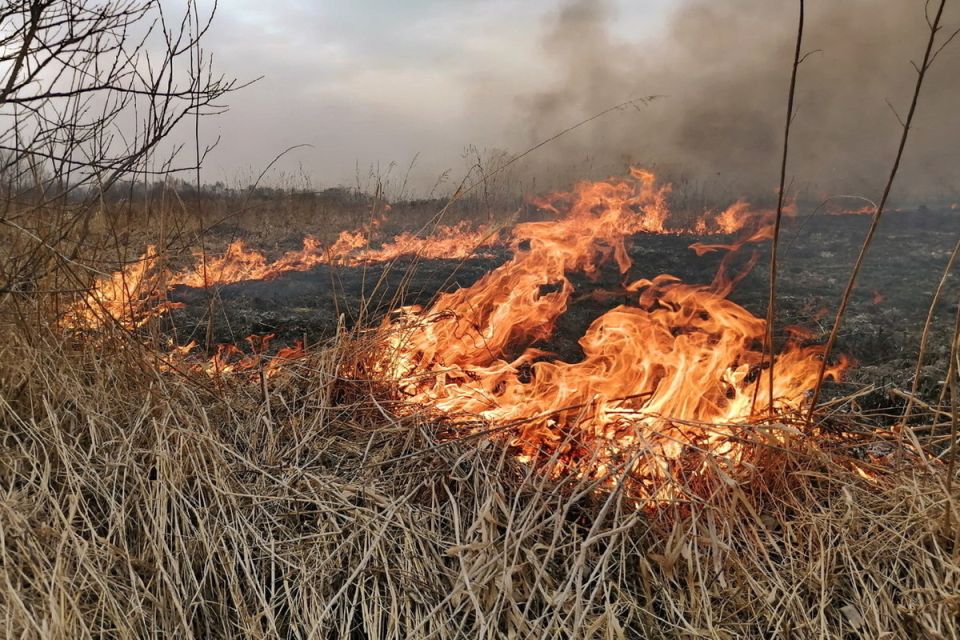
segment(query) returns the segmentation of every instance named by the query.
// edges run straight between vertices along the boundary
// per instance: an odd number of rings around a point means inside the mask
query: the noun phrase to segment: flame
[[[156,247],[150,244],[141,256],[121,270],[99,280],[83,299],[71,305],[62,325],[72,329],[88,329],[103,326],[103,317],[125,318],[124,327],[134,330],[171,309],[183,307],[164,299],[169,274],[163,267]]]
[[[615,468],[629,473],[651,504],[683,497],[683,479],[706,469],[744,463],[752,430],[760,417],[784,417],[803,408],[817,379],[823,347],[808,344],[814,335],[802,327],[786,327],[787,342],[771,361],[761,353],[766,323],[726,297],[746,271],[728,275],[728,259],[745,246],[772,238],[774,211],[754,209],[741,199],[718,213],[706,212],[689,226],[670,227],[669,184],[659,184],[653,172],[634,167],[625,178],[579,183],[570,191],[549,194],[531,201],[553,219],[518,224],[506,233],[484,226],[440,226],[427,238],[406,231],[373,248],[369,240],[384,220],[380,216],[364,229],[342,232],[329,247],[308,236],[301,247],[272,262],[237,239],[219,256],[197,254],[191,267],[171,272],[154,246],[122,270],[103,279],[67,313],[65,325],[75,329],[97,328],[113,318],[132,330],[174,307],[164,297],[172,286],[206,287],[248,280],[261,280],[323,264],[352,265],[389,261],[404,255],[463,259],[499,242],[509,245],[513,256],[471,286],[440,295],[430,307],[408,306],[396,310],[376,331],[377,352],[344,374],[372,375],[394,389],[404,411],[430,409],[456,428],[469,429],[478,422],[507,434],[519,460],[551,464],[550,472],[602,478]],[[711,284],[687,284],[665,273],[651,278],[627,277],[633,266],[626,244],[627,237],[644,233],[740,234],[736,241],[690,244],[697,256],[713,251],[728,252]],[[553,334],[558,320],[576,302],[570,274],[579,273],[596,280],[607,263],[614,263],[625,284],[617,295],[630,300],[597,317],[578,341],[584,357],[568,363],[536,346]],[[210,357],[192,355],[197,345],[170,346],[171,364],[213,376],[238,374],[268,379],[307,354],[301,343],[267,356],[273,335],[248,337],[249,349],[224,344]],[[845,358],[827,369],[827,377],[837,380],[850,362]],[[791,430],[766,427],[761,437],[786,439]],[[774,367],[772,395],[764,367]],[[592,291],[581,297],[610,298],[605,292]],[[796,208],[791,202],[784,211],[791,216]]]
[[[268,280],[289,272],[307,271],[319,265],[328,264],[351,266],[355,265],[390,261],[403,256],[416,255],[425,259],[462,259],[475,254],[478,248],[491,243],[495,232],[484,225],[472,230],[465,221],[453,226],[438,226],[431,236],[421,237],[405,231],[377,248],[371,248],[367,237],[356,231],[342,231],[335,242],[326,249],[316,237],[308,236],[303,240],[303,248],[298,251],[289,251],[274,262],[268,262],[262,253],[248,248],[242,240],[233,241],[222,256],[205,258],[197,254],[194,266],[172,276],[169,281],[171,286],[184,285],[199,288],[251,280]]]
[[[734,234],[742,230],[747,223],[753,218],[755,214],[751,209],[749,203],[743,200],[739,200],[716,216],[715,223],[720,232],[726,234]]]
[[[836,206],[831,204],[827,209],[827,214],[836,216],[847,215],[873,215],[877,209],[872,205],[865,205],[858,207],[847,208]]]
[[[160,254],[154,245],[149,245],[141,256],[121,270],[96,282],[89,293],[70,307],[62,324],[71,329],[99,329],[114,319],[127,329],[136,329],[148,321],[182,305],[165,301],[164,296],[171,288],[179,285],[200,288],[225,285],[248,280],[268,280],[289,272],[307,271],[319,265],[339,265],[350,266],[390,261],[405,256],[417,256],[424,259],[463,259],[477,254],[478,250],[497,242],[497,230],[484,225],[472,228],[465,222],[450,226],[440,224],[431,235],[423,237],[405,231],[375,249],[369,245],[369,237],[358,231],[342,231],[334,243],[325,248],[316,237],[306,236],[301,250],[287,252],[271,263],[261,252],[249,248],[242,239],[232,241],[222,255],[211,256],[196,252],[192,266],[177,272],[171,272],[163,266]]]
[[[301,340],[296,340],[292,346],[283,347],[270,354],[271,344],[276,334],[254,335],[245,337],[250,352],[248,353],[235,344],[220,344],[213,355],[209,357],[196,353],[197,344],[194,340],[184,345],[169,344],[165,360],[161,360],[161,369],[167,371],[175,369],[200,373],[216,378],[224,376],[252,374],[261,375],[267,379],[273,378],[283,371],[290,364],[307,356],[306,348]]]
[[[304,237],[302,249],[288,252],[272,263],[263,253],[248,247],[241,238],[231,242],[220,256],[196,251],[192,265],[179,271],[171,271],[165,267],[160,252],[152,245],[135,261],[108,277],[99,279],[86,297],[69,307],[62,324],[73,329],[98,329],[115,320],[128,329],[134,329],[178,306],[164,300],[165,294],[175,285],[203,288],[251,280],[267,280],[289,272],[306,271],[320,265],[350,266],[388,262],[404,256],[417,256],[424,259],[465,259],[502,242],[498,228],[486,225],[473,226],[465,221],[454,225],[437,225],[429,235],[423,236],[405,231],[375,247],[371,247],[371,238],[382,226],[386,214],[380,213],[363,229],[342,231],[332,244],[325,246],[315,236]],[[704,235],[737,233],[746,228],[756,228],[748,243],[770,238],[771,211],[755,211],[745,200],[739,200],[717,215],[707,211],[688,227],[668,228],[669,209],[666,201],[671,185],[656,185],[656,176],[648,170],[632,168],[627,178],[596,182],[581,182],[572,192],[558,192],[534,199],[532,203],[543,211],[568,220],[589,220],[600,202],[607,210],[598,224],[625,226],[605,232],[611,237],[642,233],[693,233]],[[548,237],[552,221],[521,225],[533,237]],[[730,244],[694,244],[697,253],[733,248]],[[614,258],[625,272],[626,257],[621,242],[615,248]],[[588,259],[584,264],[565,265],[559,272],[582,269],[590,273],[589,263],[604,261]],[[522,240],[521,234],[527,232],[518,230],[513,235],[514,241]]]
[[[845,208],[832,203],[828,203],[826,210],[827,215],[838,216],[849,216],[853,215],[872,216],[876,213],[876,206],[872,204],[857,207]],[[904,209],[892,207],[887,207],[886,211],[889,213],[901,213],[905,211]]]
[[[202,287],[269,278],[323,264],[358,265],[414,255],[430,258],[465,258],[499,242],[508,245],[513,256],[471,286],[440,295],[430,307],[408,306],[396,310],[376,331],[378,349],[351,372],[385,381],[401,400],[401,411],[432,410],[463,430],[479,422],[507,434],[519,460],[551,464],[551,472],[601,477],[615,469],[627,471],[653,503],[682,497],[683,478],[712,466],[739,465],[748,454],[747,443],[759,417],[783,418],[804,408],[817,379],[823,347],[809,344],[814,334],[800,327],[787,327],[787,342],[771,361],[762,351],[766,322],[727,298],[745,271],[728,275],[728,259],[745,246],[772,238],[774,213],[737,201],[719,213],[706,212],[689,226],[670,227],[669,184],[659,184],[653,172],[634,167],[625,178],[579,183],[570,191],[552,193],[532,201],[552,219],[518,224],[507,232],[465,223],[439,227],[427,238],[406,231],[373,248],[369,240],[380,219],[363,230],[342,232],[329,247],[308,236],[301,250],[288,252],[272,262],[237,239],[220,256],[197,255],[191,267],[172,273],[153,246],[123,270],[101,281],[68,313],[68,327],[94,329],[113,317],[133,329],[170,309],[164,294],[176,285]],[[728,252],[711,284],[689,284],[665,273],[651,278],[627,277],[633,266],[626,244],[627,237],[644,233],[740,234],[736,241],[691,244],[697,256],[712,251]],[[583,358],[568,363],[536,346],[554,333],[557,322],[575,302],[574,272],[594,280],[612,262],[624,281],[620,295],[630,300],[597,317],[579,340]],[[267,356],[272,335],[248,338],[249,350],[222,344],[211,358],[190,359],[195,345],[171,348],[171,356],[206,374],[255,374],[267,379],[306,354],[301,344]],[[850,362],[845,357],[827,369],[828,378],[838,379]],[[791,430],[767,428],[762,438],[786,438]],[[765,367],[773,366],[773,393]],[[586,296],[603,299],[604,292],[591,291]],[[796,208],[791,202],[784,211],[791,216]]]
[[[235,345],[229,344],[220,345],[213,357],[195,364],[193,368],[210,375],[252,372],[260,372],[267,378],[272,378],[282,370],[285,365],[307,356],[303,344],[299,339],[290,347],[281,348],[271,356],[267,356],[274,334],[248,336],[245,340],[249,343],[252,353],[247,355]]]
[[[552,334],[558,318],[570,307],[574,287],[567,275],[578,272],[594,277],[603,263],[614,261],[622,275],[632,267],[624,242],[631,233],[667,231],[669,185],[658,186],[652,173],[635,168],[628,179],[579,184],[570,192],[549,195],[538,203],[557,215],[557,220],[516,225],[510,238],[514,257],[469,287],[440,295],[431,307],[401,307],[378,331],[385,350],[367,366],[378,376],[395,381],[397,392],[411,410],[427,406],[454,421],[463,416],[512,431],[512,443],[522,460],[551,460],[555,471],[602,476],[607,470],[620,465],[641,481],[653,501],[677,496],[671,487],[677,475],[705,464],[705,451],[735,463],[744,452],[739,437],[748,422],[771,411],[780,414],[801,409],[817,379],[821,346],[801,346],[802,334],[796,334],[774,358],[774,407],[768,407],[769,377],[761,374],[765,322],[726,298],[736,281],[722,270],[711,285],[688,285],[669,275],[634,280],[625,286],[632,300],[598,317],[579,340],[583,359],[564,363],[534,345]],[[747,229],[746,239],[729,245],[712,245],[707,250],[737,250],[745,244],[770,237],[769,213],[747,215],[748,209],[738,202],[715,219],[713,227]],[[836,380],[847,364],[844,360],[827,371]],[[693,229],[712,224],[701,219]]]

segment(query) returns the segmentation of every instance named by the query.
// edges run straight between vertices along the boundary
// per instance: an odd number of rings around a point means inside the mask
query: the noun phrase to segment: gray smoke
[[[770,194],[777,184],[790,68],[795,44],[798,2],[759,0],[688,0],[674,13],[665,36],[638,41],[613,35],[616,10],[604,0],[573,0],[549,17],[541,47],[557,71],[556,82],[519,98],[516,135],[532,143],[630,97],[664,95],[646,107],[604,117],[551,144],[540,156],[540,171],[587,158],[597,173],[626,162],[665,165],[741,190]],[[851,193],[878,198],[895,153],[901,130],[893,110],[905,118],[916,78],[911,62],[920,63],[927,36],[923,0],[808,0],[803,51],[812,52],[800,68],[789,170],[794,189],[813,196]],[[897,186],[900,197],[960,198],[960,39],[942,51],[927,79]],[[943,35],[947,35],[960,24],[957,7],[948,7]]]

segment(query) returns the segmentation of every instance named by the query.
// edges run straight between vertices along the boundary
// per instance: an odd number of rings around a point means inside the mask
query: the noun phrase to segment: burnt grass
[[[239,343],[250,334],[275,334],[274,345],[289,344],[298,339],[312,345],[334,336],[339,323],[347,327],[375,324],[400,304],[427,304],[439,292],[468,286],[509,258],[507,249],[492,249],[482,256],[464,260],[418,260],[406,257],[392,263],[347,267],[319,266],[309,271],[288,273],[268,281],[245,281],[210,290],[176,287],[170,298],[186,305],[170,315],[171,331],[181,344],[196,339],[200,344]],[[832,388],[833,395],[872,382],[879,390],[860,402],[878,412],[895,403],[884,390],[889,385],[910,388],[923,321],[960,227],[960,213],[922,210],[890,212],[882,222],[847,311],[836,350],[854,358],[857,363],[844,384]],[[777,332],[783,340],[784,326],[799,325],[813,332],[813,341],[826,341],[836,308],[870,221],[867,215],[801,217],[787,221],[781,236]],[[593,280],[571,273],[575,304],[560,318],[553,337],[537,346],[571,362],[583,356],[577,341],[595,317],[620,304],[631,304],[631,297],[623,292],[623,283],[667,273],[689,284],[708,284],[716,274],[723,252],[697,257],[688,246],[695,241],[724,242],[720,237],[639,234],[629,239],[628,248],[634,264],[626,275],[609,265]],[[953,275],[937,308],[920,387],[924,397],[937,398],[946,372],[949,340],[960,294],[960,278]],[[769,247],[765,244],[740,251],[732,270],[745,266],[754,251],[759,262],[737,286],[729,298],[761,317],[767,313]]]

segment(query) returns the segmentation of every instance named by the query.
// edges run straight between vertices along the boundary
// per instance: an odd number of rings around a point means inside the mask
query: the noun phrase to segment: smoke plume
[[[625,162],[666,165],[741,190],[770,193],[777,183],[789,78],[796,35],[798,3],[763,0],[689,0],[674,12],[663,36],[638,40],[615,34],[616,9],[606,0],[572,0],[548,18],[541,46],[557,75],[542,87],[529,90],[518,99],[515,137],[532,143],[629,98],[661,95],[648,106],[601,118],[550,145],[541,156],[541,169],[589,157],[598,173]],[[905,118],[917,74],[910,62],[920,63],[928,32],[922,0],[808,0],[803,49],[808,54],[799,71],[789,170],[794,190],[817,196],[851,193],[877,198],[891,166],[901,130],[896,117]],[[960,38],[941,52],[926,80],[898,182],[898,195],[960,200]],[[947,9],[941,40],[960,26],[956,7]]]

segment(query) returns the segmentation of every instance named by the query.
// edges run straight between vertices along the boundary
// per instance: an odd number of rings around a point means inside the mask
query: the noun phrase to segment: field
[[[959,32],[942,30],[943,1],[927,4],[928,38],[908,110],[895,111],[900,143],[877,202],[793,184],[788,152],[804,24],[802,1],[782,139],[759,146],[782,151],[779,186],[759,193],[737,193],[719,178],[703,183],[678,164],[638,166],[621,158],[613,176],[571,157],[571,176],[554,169],[536,187],[538,151],[610,114],[646,108],[653,98],[623,101],[520,150],[483,152],[467,147],[465,176],[442,175],[421,200],[412,196],[404,172],[357,169],[356,185],[317,190],[274,169],[290,148],[248,179],[208,185],[200,122],[223,114],[224,101],[247,86],[215,71],[214,58],[201,47],[214,16],[188,0],[177,20],[160,1],[15,0],[0,12],[0,635],[11,638],[818,638],[960,638],[960,284],[960,217],[953,184],[927,197],[900,197],[894,187],[928,69]]]
[[[906,386],[930,291],[896,289],[905,260],[928,283],[936,280],[951,247],[941,240],[952,218],[945,212],[934,225],[881,239],[881,246],[917,247],[913,254],[891,251],[866,285],[886,293],[882,303],[860,292],[852,317],[857,327],[840,345],[868,363],[844,386],[832,388],[821,436],[795,436],[783,422],[742,431],[747,453],[733,473],[717,464],[689,480],[696,498],[640,509],[627,486],[589,477],[553,477],[518,461],[505,439],[473,434],[455,435],[428,412],[395,412],[370,385],[341,376],[369,339],[344,320],[338,330],[325,285],[335,272],[344,318],[355,317],[360,282],[377,283],[382,267],[320,267],[265,281],[221,286],[217,303],[235,335],[276,323],[280,341],[308,333],[308,353],[271,378],[217,376],[165,367],[156,350],[166,336],[185,337],[205,332],[200,290],[174,289],[171,298],[191,304],[136,331],[110,331],[86,336],[57,328],[55,306],[28,307],[8,296],[2,355],[2,608],[5,634],[50,637],[189,635],[205,637],[792,637],[955,637],[959,615],[956,515],[948,516],[945,465],[917,448],[943,452],[944,419],[926,403],[915,409],[911,425],[899,438],[889,431],[904,402],[886,392]],[[822,284],[851,257],[823,258],[864,229],[863,217],[840,216],[806,222],[791,232],[797,241],[784,263],[797,272],[784,287],[784,316],[813,326]],[[685,248],[692,238],[666,235],[632,237],[633,258],[642,268],[708,279],[718,261],[698,260]],[[453,261],[392,262],[409,290],[427,290],[469,282],[506,258],[499,248],[487,257]],[[573,327],[560,327],[554,349],[570,351],[582,321],[572,317]],[[737,298],[762,309],[762,285],[747,279]],[[268,227],[245,236],[274,239],[277,254],[291,244]],[[944,335],[937,334],[933,369],[944,365]],[[877,391],[879,368],[895,380]],[[943,303],[938,327],[954,313]],[[216,324],[216,343],[232,336]],[[891,338],[867,333],[882,326]]]

